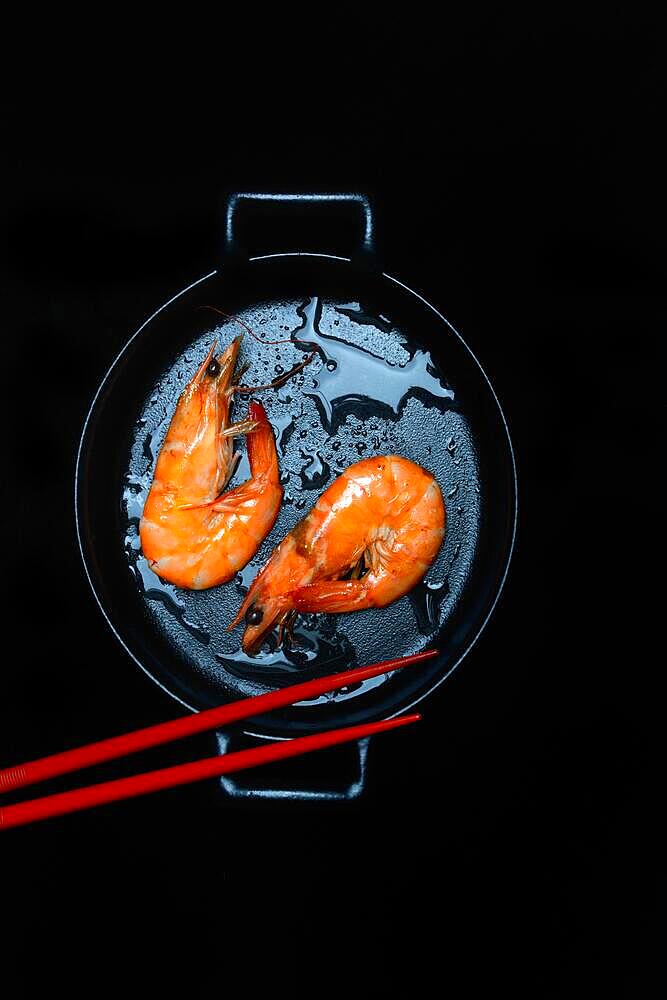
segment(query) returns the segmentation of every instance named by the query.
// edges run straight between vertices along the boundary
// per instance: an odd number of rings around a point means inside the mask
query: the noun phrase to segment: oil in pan
[[[239,362],[250,366],[242,381],[248,386],[269,383],[314,351],[313,361],[279,389],[258,393],[276,435],[284,496],[277,522],[250,564],[230,583],[204,591],[186,591],[162,582],[150,569],[140,550],[139,523],[157,457],[173,411],[174,402],[216,337],[222,347],[241,329],[232,320],[212,323],[210,330],[196,338],[149,393],[135,428],[123,495],[124,543],[129,565],[153,623],[181,648],[183,655],[221,691],[252,693],[385,658],[387,634],[398,656],[420,651],[445,623],[465,583],[473,561],[480,520],[480,489],[477,459],[472,435],[454,386],[446,378],[446,359],[436,359],[395,327],[389,317],[371,315],[359,304],[312,297],[301,301],[273,301],[238,313],[261,340],[245,335]],[[447,524],[445,540],[423,583],[389,607],[339,615],[301,615],[290,639],[279,649],[272,638],[255,657],[246,656],[239,647],[243,626],[226,631],[254,577],[277,544],[314,505],[322,491],[348,466],[364,457],[396,453],[417,462],[435,476],[446,502]],[[387,680],[384,674],[357,687],[323,695],[318,701],[345,701]],[[242,459],[230,486],[239,484],[250,475],[244,442],[235,440]],[[247,404],[244,394],[237,397],[233,419],[240,419]]]

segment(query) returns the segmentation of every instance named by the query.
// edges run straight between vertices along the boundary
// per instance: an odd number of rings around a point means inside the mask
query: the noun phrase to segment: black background
[[[0,764],[12,763],[178,714],[178,708],[135,667],[108,631],[87,585],[76,546],[72,474],[82,422],[100,379],[131,332],[169,296],[218,265],[222,198],[233,190],[363,190],[377,199],[384,267],[422,293],[455,324],[480,358],[501,399],[516,447],[520,490],[519,535],[508,583],[491,623],[463,666],[426,706],[422,726],[373,746],[369,794],[350,806],[231,805],[208,783],[15,831],[2,837],[3,909],[12,941],[2,967],[16,982],[12,996],[35,996],[37,978],[78,985],[80,958],[92,956],[97,978],[81,980],[91,996],[117,981],[131,997],[148,987],[169,996],[183,970],[195,996],[227,988],[232,969],[252,978],[265,961],[282,987],[299,978],[303,954],[312,954],[327,985],[351,976],[351,963],[362,957],[378,987],[388,988],[406,971],[421,992],[428,965],[451,996],[474,996],[484,987],[541,997],[644,994],[655,937],[655,696],[648,567],[658,556],[660,337],[665,318],[664,75],[660,27],[612,9],[598,24],[563,15],[539,19],[474,12],[431,25],[346,21],[342,11],[327,31],[287,31],[265,40],[203,24],[144,40],[127,31],[101,54],[98,35],[72,62],[45,37],[31,54],[43,77],[14,76],[5,90],[6,216],[5,436],[5,611]],[[94,772],[99,777],[209,754],[208,737]],[[131,963],[138,954],[149,956],[141,973]],[[263,957],[279,944],[275,967]]]

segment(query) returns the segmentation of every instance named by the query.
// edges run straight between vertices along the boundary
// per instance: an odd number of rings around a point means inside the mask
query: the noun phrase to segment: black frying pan
[[[286,738],[318,730],[396,715],[421,701],[459,665],[486,624],[501,591],[511,557],[517,514],[516,472],[508,429],[495,393],[475,356],[445,318],[419,295],[375,266],[372,208],[361,195],[242,195],[233,196],[227,206],[224,265],[174,296],[135,333],[109,369],[95,397],[83,429],[76,472],[76,518],[81,552],[92,590],[110,626],[128,653],[163,689],[194,711],[317,675],[437,646],[442,653],[430,663],[254,720],[248,732],[257,737]],[[179,394],[215,337],[225,344],[240,328],[204,306],[243,318],[264,340],[293,340],[273,347],[245,336],[242,358],[252,364],[243,382],[262,385],[315,349],[315,361],[282,388],[260,395],[276,432],[286,497],[275,527],[252,562],[234,582],[204,592],[183,591],[160,583],[141,557],[137,524],[158,451]],[[442,548],[424,583],[390,607],[337,616],[305,616],[297,624],[292,642],[280,649],[270,643],[256,659],[240,654],[241,628],[226,632],[258,567],[340,471],[363,456],[399,452],[429,469],[440,483],[447,509],[447,534]],[[280,212],[286,206],[313,212],[324,204],[339,217],[354,211],[364,222],[359,251],[351,258],[309,253],[285,253],[244,259],[237,235],[239,217],[260,209]],[[344,792],[252,790],[226,781],[226,790],[238,794],[338,797],[359,794],[365,778],[365,746],[360,747],[360,776]],[[241,482],[249,471],[244,457],[233,483]]]

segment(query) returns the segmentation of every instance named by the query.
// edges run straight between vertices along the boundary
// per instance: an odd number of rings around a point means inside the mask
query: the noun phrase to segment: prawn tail
[[[247,437],[248,453],[252,478],[262,477],[276,483],[279,481],[279,473],[278,458],[273,430],[261,403],[252,400],[249,407],[249,420],[254,423],[255,429]]]
[[[295,610],[305,613],[339,613],[365,609],[374,606],[370,589],[363,580],[347,580],[343,581],[322,581],[299,588],[292,592],[291,596]]]

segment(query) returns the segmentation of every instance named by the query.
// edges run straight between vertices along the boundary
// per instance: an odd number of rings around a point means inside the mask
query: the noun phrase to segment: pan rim
[[[86,577],[96,602],[109,627],[121,646],[147,677],[171,698],[192,712],[200,711],[171,690],[147,668],[122,637],[104,606],[91,576],[84,548],[83,531],[79,514],[79,498],[82,462],[89,429],[99,400],[116,367],[135,340],[150,323],[171,304],[199,285],[224,271],[224,265],[193,281],[159,306],[136,330],[124,344],[109,366],[96,391],[86,414],[78,445],[74,478],[74,512],[78,547]],[[486,627],[497,605],[505,586],[515,546],[518,521],[518,481],[515,454],[505,414],[491,382],[477,357],[459,332],[436,307],[417,291],[383,270],[381,276],[416,298],[444,323],[457,338],[479,370],[489,389],[498,411],[505,434],[510,459],[513,515],[511,521],[511,532],[500,579],[494,596],[485,616],[464,650],[446,672],[429,686],[410,703],[401,707],[385,718],[393,718],[413,708],[436,690],[458,667],[472,649]],[[331,254],[297,251],[292,251],[248,257],[248,263],[287,257],[319,258],[351,263],[351,258]],[[255,738],[275,741],[290,738],[273,734],[269,735],[244,728],[244,733]]]

